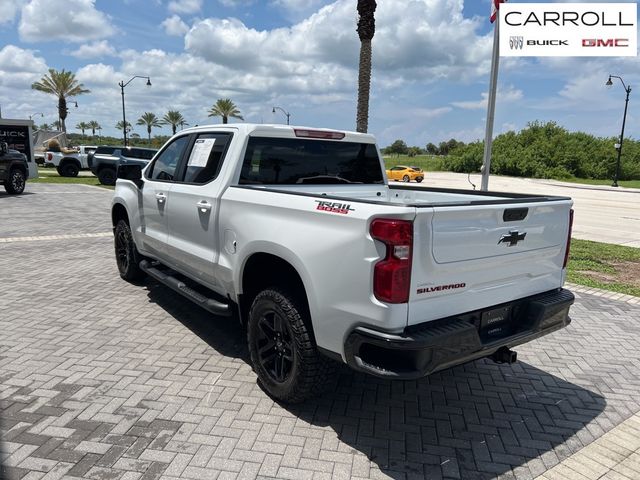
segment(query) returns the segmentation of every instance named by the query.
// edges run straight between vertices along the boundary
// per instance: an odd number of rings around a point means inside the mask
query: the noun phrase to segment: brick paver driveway
[[[450,478],[534,478],[640,410],[640,306],[582,294],[574,307],[571,327],[518,349],[521,361],[509,367],[482,360],[416,381],[388,382],[343,370],[334,391],[298,407],[278,405],[262,392],[247,361],[244,332],[234,320],[215,318],[153,281],[136,287],[119,279],[113,257],[109,218],[110,192],[86,186],[29,185],[29,194],[17,198],[0,194],[0,390],[4,473],[10,478],[90,478],[94,479],[209,478]]]

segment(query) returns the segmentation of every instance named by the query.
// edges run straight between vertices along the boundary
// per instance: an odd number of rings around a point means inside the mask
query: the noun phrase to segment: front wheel
[[[272,288],[261,291],[255,298],[249,312],[248,329],[248,343],[252,364],[261,385],[268,394],[278,400],[289,403],[301,402],[322,392],[333,376],[336,363],[322,356],[318,351],[305,318],[306,314],[303,307],[303,300],[297,296],[277,288]]]
[[[6,192],[10,194],[19,194],[23,193],[26,183],[26,177],[24,173],[20,170],[14,168],[10,173],[4,185]]]
[[[402,181],[406,183],[410,182],[410,177],[408,175],[404,175],[402,179]]]
[[[112,168],[102,168],[98,173],[98,178],[101,184],[108,185],[115,185],[116,181],[116,171]]]
[[[121,278],[128,281],[135,281],[144,278],[145,274],[139,267],[139,263],[141,259],[134,242],[129,224],[124,220],[119,220],[116,226],[114,234],[114,245],[117,265]]]

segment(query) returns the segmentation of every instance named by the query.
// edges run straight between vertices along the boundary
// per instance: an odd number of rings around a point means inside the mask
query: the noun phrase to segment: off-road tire
[[[79,172],[79,167],[72,161],[66,161],[59,166],[57,170],[60,176],[67,177],[77,177]]]
[[[23,193],[26,185],[26,178],[24,173],[20,169],[14,168],[10,171],[9,175],[5,181],[4,186],[7,193],[10,194],[15,195]]]
[[[129,224],[124,220],[120,219],[117,224],[114,233],[114,246],[117,266],[121,277],[125,280],[131,282],[139,281],[146,276],[145,272],[140,269],[139,264],[142,259],[135,245]]]
[[[101,184],[106,185],[115,185],[117,177],[116,176],[116,172],[113,168],[107,167],[109,168],[102,168],[98,173],[98,178]]]
[[[275,287],[263,290],[254,299],[250,309],[247,330],[249,350],[253,368],[263,389],[273,398],[286,403],[298,403],[322,393],[335,377],[337,363],[319,353],[309,326],[304,300],[285,290]],[[289,342],[292,360],[288,372],[283,381],[277,381],[265,365],[264,356],[260,356],[260,351],[267,352],[265,341],[265,330],[261,323],[265,321],[268,315],[279,316],[285,329],[289,332]]]
[[[406,183],[410,182],[410,177],[408,175],[404,175],[402,179],[402,181]]]

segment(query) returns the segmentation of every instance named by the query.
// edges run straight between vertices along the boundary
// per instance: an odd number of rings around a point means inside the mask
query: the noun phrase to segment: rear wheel
[[[421,183],[423,180],[423,178],[421,177],[417,177],[416,180],[417,183]]]
[[[116,181],[116,171],[112,168],[102,168],[98,173],[98,177],[101,184],[108,185],[115,185]]]
[[[248,330],[248,341],[252,365],[258,376],[258,381],[267,393],[276,399],[289,403],[301,402],[324,391],[328,383],[334,376],[336,364],[319,353],[305,318],[304,300],[295,295],[277,288],[269,288],[261,292],[255,297],[249,313]]]
[[[117,266],[121,277],[125,280],[130,281],[135,281],[144,278],[145,274],[140,268],[139,264],[141,257],[136,248],[129,225],[126,221],[121,219],[117,223],[114,234],[114,243]]]
[[[67,161],[58,168],[58,172],[61,176],[66,177],[77,177],[79,172],[79,167],[73,162]]]
[[[11,170],[7,179],[4,184],[5,189],[7,193],[12,194],[20,194],[24,191],[26,183],[26,175],[20,170],[16,168]]]
[[[410,177],[408,175],[404,175],[402,179],[402,181],[406,183],[409,182],[410,182]]]

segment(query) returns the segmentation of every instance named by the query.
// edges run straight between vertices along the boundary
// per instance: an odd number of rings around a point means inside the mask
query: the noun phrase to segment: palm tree
[[[46,123],[43,123],[39,128],[39,130],[42,130],[47,131],[51,129],[51,126]]]
[[[152,127],[161,127],[162,125],[161,121],[157,118],[155,114],[150,112],[145,112],[137,121],[137,125],[145,125],[147,129],[149,143],[151,143],[151,135]]]
[[[95,133],[97,129],[100,129],[100,126],[98,122],[94,120],[90,120],[92,121],[88,122],[88,127],[86,128],[91,128],[92,132],[92,135],[94,138],[96,133]]]
[[[91,128],[89,124],[83,121],[78,123],[75,128],[78,129],[80,129],[82,133],[83,138],[85,134],[85,130]]]
[[[227,125],[229,117],[244,120],[236,106],[232,100],[227,98],[228,99],[218,99],[216,103],[212,107],[209,111],[208,115],[209,117],[220,116],[222,117],[222,123]]]
[[[123,128],[123,121],[121,120],[116,123],[115,128],[118,130],[122,130]],[[131,124],[128,120],[126,123],[127,131],[131,130]]]
[[[61,130],[62,126],[62,124],[61,120],[54,120],[56,121],[52,122],[53,127],[57,130]]]
[[[172,129],[172,134],[175,135],[176,131],[178,125],[182,125],[186,124],[183,115],[178,111],[174,111],[170,110],[164,115],[162,119],[162,123],[167,125],[171,125]]]
[[[361,42],[359,62],[358,88],[357,107],[356,128],[358,132],[366,133],[368,129],[369,103],[371,74],[372,65],[371,64],[372,50],[371,45],[375,32],[375,17],[374,15],[377,5],[375,0],[358,0],[357,5],[357,9],[359,16],[357,31]]]
[[[78,82],[75,78],[75,74],[69,71],[61,70],[60,72],[50,67],[48,75],[43,76],[41,80],[32,84],[31,88],[48,94],[55,95],[58,99],[58,114],[62,131],[66,132],[66,126],[65,122],[68,112],[66,98],[73,97],[90,92],[90,90],[84,88],[83,84]]]

